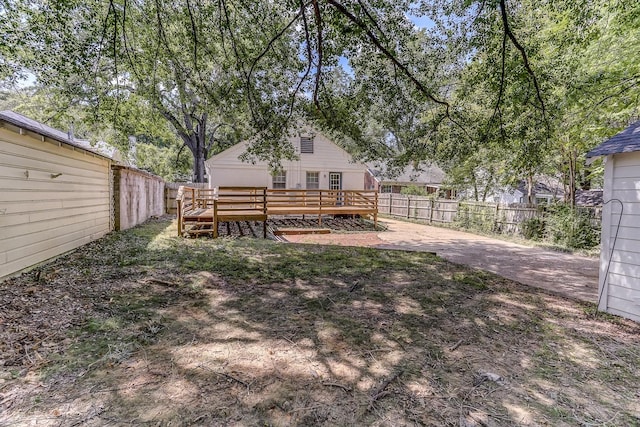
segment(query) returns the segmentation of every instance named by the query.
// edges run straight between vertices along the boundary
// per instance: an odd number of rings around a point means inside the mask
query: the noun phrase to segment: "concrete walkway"
[[[388,230],[376,234],[384,243],[375,245],[380,248],[436,252],[438,256],[453,262],[492,272],[506,278],[528,285],[542,288],[571,298],[597,303],[598,272],[599,264],[598,259],[552,251],[459,231],[385,218],[381,220]]]

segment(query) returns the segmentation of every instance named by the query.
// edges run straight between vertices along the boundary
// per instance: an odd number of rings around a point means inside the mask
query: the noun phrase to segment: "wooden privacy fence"
[[[545,214],[544,210],[537,207],[527,206],[513,206],[478,202],[438,199],[421,196],[404,195],[395,193],[381,193],[378,197],[379,212],[397,217],[425,221],[429,223],[456,223],[465,227],[510,234],[517,234],[522,233],[522,224],[526,221],[533,218],[542,218]],[[577,208],[581,211],[588,210],[592,219],[592,224],[597,226],[601,216],[601,208]]]

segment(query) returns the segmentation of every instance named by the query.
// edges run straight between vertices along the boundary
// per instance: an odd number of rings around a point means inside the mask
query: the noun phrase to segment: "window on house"
[[[385,185],[387,184],[380,186],[380,192],[383,193],[391,193],[392,191],[392,186],[390,185]]]
[[[286,171],[282,171],[278,172],[273,175],[272,184],[272,188],[275,189],[286,189]]]
[[[319,189],[319,172],[306,172],[306,189]]]
[[[302,153],[306,153],[313,154],[314,152],[314,141],[313,137],[302,137],[301,135],[300,140],[300,152]]]

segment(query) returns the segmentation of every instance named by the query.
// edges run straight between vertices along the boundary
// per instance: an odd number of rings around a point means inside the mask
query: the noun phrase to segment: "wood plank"
[[[330,234],[332,230],[323,228],[279,228],[273,232],[276,236],[286,235],[294,235],[317,234]]]

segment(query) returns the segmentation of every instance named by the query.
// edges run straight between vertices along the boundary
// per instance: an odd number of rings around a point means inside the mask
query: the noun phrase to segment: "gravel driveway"
[[[509,279],[528,285],[538,287],[570,298],[597,303],[598,271],[599,259],[552,251],[445,228],[436,227],[384,218],[379,221],[387,227],[386,231],[380,232],[349,234],[336,233],[321,235],[308,235],[286,236],[290,242],[332,244],[358,246],[371,246],[384,249],[393,249],[434,252],[439,256],[453,262],[492,272]]]

